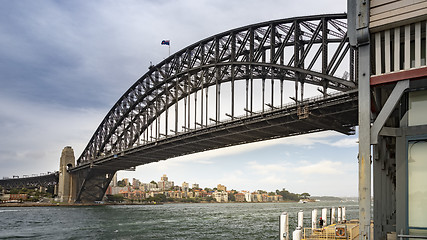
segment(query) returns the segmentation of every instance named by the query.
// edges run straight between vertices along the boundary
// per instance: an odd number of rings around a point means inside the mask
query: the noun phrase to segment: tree
[[[235,200],[235,196],[234,192],[231,191],[229,195],[228,193],[228,200],[234,202]]]
[[[122,202],[124,199],[123,195],[119,194],[114,194],[116,195],[107,195],[106,198],[107,196],[107,201],[114,202]]]
[[[208,196],[208,198],[207,196],[205,200],[208,202],[216,201],[212,196]]]
[[[279,195],[282,195],[283,199],[284,200],[293,201],[297,201],[299,200],[299,196],[296,194],[290,192],[284,188],[281,191],[277,190],[276,189],[276,193]]]
[[[117,183],[118,186],[121,187],[125,187],[126,185],[125,186],[125,181],[121,180],[120,179]]]
[[[156,185],[156,188],[158,188],[158,183],[153,180],[149,183],[154,184]]]
[[[310,198],[310,194],[305,192],[305,193],[300,194],[300,196],[302,199],[306,199]]]

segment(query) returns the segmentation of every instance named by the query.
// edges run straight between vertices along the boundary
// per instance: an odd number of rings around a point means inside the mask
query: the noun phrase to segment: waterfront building
[[[194,190],[195,189],[199,189],[199,184],[195,183],[193,184],[192,185],[192,189]]]
[[[162,191],[167,190],[168,190],[174,187],[174,182],[172,181],[168,181],[168,178],[165,173],[161,178],[161,179],[158,183],[158,188],[162,190]]]
[[[114,175],[110,184],[112,187],[117,187],[118,186],[117,183],[117,171]]]
[[[249,192],[244,192],[245,196],[245,201],[247,202],[251,202],[252,201],[251,197],[251,193]]]
[[[160,188],[158,188],[156,183],[148,183],[148,191],[156,191]]]
[[[168,178],[166,174],[163,174],[162,178],[161,176],[161,181],[168,181]]]
[[[227,191],[225,186],[220,184],[217,185],[217,190],[220,191]]]
[[[189,191],[189,183],[183,182],[182,185],[182,191],[187,192]]]
[[[120,194],[120,192],[124,192],[127,191],[125,192],[129,191],[129,187],[127,186],[125,187],[111,187],[111,191],[110,194],[113,195]]]
[[[191,192],[186,192],[186,197],[190,198],[194,198],[194,193],[190,191]]]
[[[135,189],[139,189],[141,182],[137,179],[133,178],[132,185],[133,188]]]
[[[123,181],[125,186],[128,186],[129,184],[129,179],[127,178],[123,178],[122,181]]]
[[[218,202],[228,202],[228,193],[225,191],[216,191],[212,193],[212,197]]]
[[[263,200],[262,198],[262,194],[258,193],[253,193],[252,196],[252,202],[262,202]]]
[[[243,193],[238,193],[234,195],[235,197],[235,201],[238,202],[245,202],[245,194]]]
[[[139,187],[140,190],[145,192],[150,190],[149,189],[149,188],[147,183],[141,183]]]

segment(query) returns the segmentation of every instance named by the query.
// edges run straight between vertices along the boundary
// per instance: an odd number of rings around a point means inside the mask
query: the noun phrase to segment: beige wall
[[[371,32],[381,31],[385,29],[404,25],[410,23],[427,19],[427,0],[370,0],[370,28]]]

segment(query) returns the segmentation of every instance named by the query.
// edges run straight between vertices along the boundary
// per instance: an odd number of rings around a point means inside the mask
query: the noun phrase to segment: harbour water
[[[345,206],[347,219],[354,219],[358,217],[358,206],[356,202],[336,202],[290,203],[216,203],[145,205],[123,205],[64,207],[0,207],[0,239],[278,239],[279,233],[279,217],[282,212],[288,212],[290,224],[289,229],[294,231],[297,220],[297,214],[299,210],[304,210],[304,223],[306,227],[311,226],[311,210],[316,209]]]

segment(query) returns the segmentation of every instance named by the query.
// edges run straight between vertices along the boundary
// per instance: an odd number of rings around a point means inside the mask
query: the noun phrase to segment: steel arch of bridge
[[[264,85],[266,79],[272,79],[271,87],[275,87],[273,79],[280,81],[280,106],[283,106],[283,81],[295,81],[294,98],[297,105],[304,100],[304,84],[319,85],[326,98],[328,88],[344,92],[356,88],[354,69],[355,50],[351,49],[348,42],[345,13],[294,18],[259,23],[221,33],[193,44],[172,55],[157,65],[150,66],[149,70],[129,88],[106,115],[77,161],[77,166],[87,164],[104,156],[116,154],[136,146],[169,137],[171,132],[178,133],[178,119],[181,114],[177,103],[183,100],[186,105],[188,100],[188,117],[190,110],[190,95],[200,91],[201,101],[200,117],[193,113],[196,118],[192,124],[196,128],[207,127],[210,120],[215,124],[220,123],[221,107],[221,83],[230,82],[232,90],[230,118],[235,119],[234,102],[234,82],[240,80],[246,80],[246,115],[250,116],[254,113],[253,106],[253,79],[260,79]],[[215,118],[209,120],[207,100],[202,97],[213,85],[215,89]],[[349,73],[349,79],[334,76],[339,68],[345,63]],[[190,120],[187,116],[187,106],[184,104],[184,131],[190,128]],[[159,124],[161,113],[166,116],[165,126],[166,132],[161,134]],[[148,136],[148,129],[155,124],[155,136]],[[174,122],[174,129],[169,130],[169,125]],[[265,98],[263,93],[262,104],[263,111]],[[320,65],[320,70],[313,69]],[[169,119],[171,114],[176,119]],[[273,89],[271,102],[273,106]],[[346,55],[350,60],[345,62]],[[197,106],[192,111],[198,111]]]

